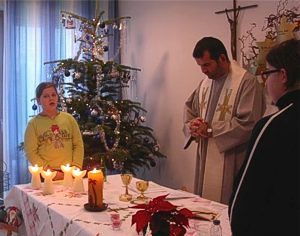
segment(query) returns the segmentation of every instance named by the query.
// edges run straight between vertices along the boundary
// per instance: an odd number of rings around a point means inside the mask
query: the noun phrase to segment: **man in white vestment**
[[[201,80],[199,85],[185,103],[184,114],[184,133],[186,137],[185,149],[194,141],[198,143],[195,175],[194,192],[205,198],[223,203],[228,204],[232,189],[234,179],[240,167],[243,162],[247,145],[253,126],[263,116],[265,109],[265,98],[262,85],[258,83],[256,77],[242,68],[234,61],[230,61],[225,47],[221,41],[212,37],[205,37],[196,44],[192,55],[206,77]]]

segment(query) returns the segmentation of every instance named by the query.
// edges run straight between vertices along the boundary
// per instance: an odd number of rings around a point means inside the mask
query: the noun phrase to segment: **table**
[[[35,190],[31,189],[30,184],[16,185],[10,190],[4,201],[6,207],[14,206],[21,210],[25,222],[19,228],[19,235],[24,236],[34,236],[39,235],[48,236],[52,235],[81,236],[98,236],[103,235],[107,236],[111,235],[116,236],[120,235],[133,236],[137,236],[135,229],[135,225],[131,227],[131,220],[132,216],[138,209],[129,208],[131,203],[119,201],[119,195],[125,191],[121,181],[120,175],[109,175],[104,185],[104,202],[108,204],[108,209],[102,212],[89,212],[84,209],[84,204],[88,202],[87,191],[87,179],[84,178],[85,192],[81,193],[75,193],[71,189],[67,189],[62,185],[62,181],[55,181],[55,193],[51,195],[43,195],[41,190]],[[178,206],[183,206],[191,210],[199,207],[218,212],[223,232],[223,236],[230,236],[231,234],[227,211],[227,206],[219,203],[209,201],[187,192],[168,188],[150,181],[148,190],[146,191],[145,195],[152,198],[158,196],[168,194],[169,201]],[[201,221],[191,219],[190,222],[192,228],[195,224],[201,224],[201,235],[205,236],[209,236],[209,229],[212,223],[209,221]],[[117,212],[120,214],[122,221],[121,229],[117,231],[113,230],[110,215]],[[129,186],[129,191],[134,198],[138,196],[138,192],[135,187],[135,183],[138,179],[134,178]],[[197,235],[197,233],[191,228],[185,235]]]

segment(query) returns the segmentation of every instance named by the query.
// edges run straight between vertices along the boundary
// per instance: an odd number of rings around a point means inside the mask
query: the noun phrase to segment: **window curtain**
[[[35,96],[35,88],[41,81],[51,81],[51,74],[52,68],[43,64],[46,62],[74,57],[76,53],[74,49],[74,33],[70,30],[66,30],[61,23],[61,9],[90,19],[95,17],[98,1],[84,0],[70,0],[66,1],[54,0],[8,0],[5,2],[4,21],[4,61],[3,86],[3,158],[7,166],[10,177],[10,186],[22,183],[28,183],[30,179],[28,168],[28,163],[22,150],[18,150],[18,147],[23,140],[27,123],[34,113],[32,109],[33,101],[31,101]],[[109,4],[111,8],[115,4]]]

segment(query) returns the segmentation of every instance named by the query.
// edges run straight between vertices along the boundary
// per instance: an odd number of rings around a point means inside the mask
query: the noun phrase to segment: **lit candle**
[[[103,185],[104,177],[102,172],[103,171],[94,169],[93,171],[89,171],[88,174],[88,202],[91,207],[98,207],[102,208],[103,206]]]
[[[61,169],[64,173],[63,186],[68,187],[72,187],[73,182],[72,171],[75,167],[73,165],[71,168],[70,164],[65,164],[67,165],[61,165]]]
[[[76,192],[84,192],[83,177],[85,176],[86,172],[86,170],[80,171],[81,170],[77,168],[72,171],[72,174],[75,179],[73,185],[73,191]]]
[[[57,173],[56,171],[52,172],[51,173],[50,169],[47,169],[47,171],[42,171],[41,174],[44,179],[43,193],[45,194],[45,195],[54,193],[53,181],[52,181],[54,177],[55,177]]]
[[[42,167],[38,167],[36,163],[35,166],[29,166],[28,168],[32,176],[31,177],[31,185],[33,189],[39,189],[41,187],[41,183],[40,174],[42,170]]]

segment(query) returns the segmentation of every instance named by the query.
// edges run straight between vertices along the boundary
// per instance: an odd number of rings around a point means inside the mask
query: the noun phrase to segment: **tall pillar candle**
[[[104,177],[102,172],[103,171],[94,169],[94,170],[88,172],[88,202],[91,208],[92,207],[103,207],[103,187]]]
[[[63,186],[68,187],[72,187],[73,181],[72,172],[75,167],[73,165],[71,168],[70,164],[65,164],[67,165],[61,165],[61,169],[64,173]]]
[[[57,173],[56,171],[52,172],[48,169],[47,171],[42,171],[41,174],[44,179],[43,193],[46,195],[55,193],[54,192],[53,179],[56,175]]]
[[[42,170],[42,167],[38,167],[37,164],[34,166],[29,166],[28,168],[32,176],[31,177],[31,185],[33,189],[39,189],[41,187],[41,183],[40,174]]]

